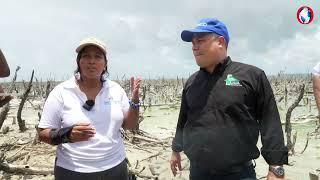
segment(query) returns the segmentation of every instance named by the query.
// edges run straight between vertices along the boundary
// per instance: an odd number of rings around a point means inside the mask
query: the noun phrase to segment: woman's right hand
[[[70,137],[69,137],[71,141],[72,142],[87,141],[88,140],[95,135],[96,131],[90,124],[91,123],[78,123],[74,125],[70,134]]]

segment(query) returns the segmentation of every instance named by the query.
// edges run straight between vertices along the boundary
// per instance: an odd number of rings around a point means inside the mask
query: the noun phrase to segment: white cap
[[[106,53],[106,48],[105,44],[101,41],[94,37],[91,37],[84,39],[82,41],[81,40],[79,45],[76,49],[76,52],[79,53],[84,47],[92,45],[97,47],[102,50],[105,55]]]

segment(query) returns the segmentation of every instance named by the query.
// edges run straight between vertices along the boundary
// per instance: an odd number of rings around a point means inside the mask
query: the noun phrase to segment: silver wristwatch
[[[270,171],[277,177],[284,177],[285,173],[285,171],[283,167],[281,166],[269,166],[269,171]]]

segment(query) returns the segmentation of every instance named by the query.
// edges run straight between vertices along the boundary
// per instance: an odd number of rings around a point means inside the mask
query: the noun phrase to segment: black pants
[[[252,164],[248,166],[245,166],[240,173],[235,173],[223,175],[219,175],[213,174],[209,171],[207,170],[203,170],[199,168],[192,166],[192,164],[191,163],[190,172],[190,180],[256,180],[256,175],[254,167]]]
[[[91,173],[84,173],[68,170],[58,166],[55,166],[54,171],[55,180],[128,180],[128,171],[126,162],[125,160],[118,165],[110,169],[104,171]]]

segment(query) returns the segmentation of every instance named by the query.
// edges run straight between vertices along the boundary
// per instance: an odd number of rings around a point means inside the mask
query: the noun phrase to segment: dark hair
[[[104,77],[103,78],[104,74],[106,78],[107,76],[108,78],[109,74],[107,67],[107,60],[106,55],[107,54],[103,53],[104,58],[106,66],[105,65],[105,70],[103,70],[102,74],[101,72],[100,80],[101,82],[105,82],[106,81]],[[79,67],[79,62],[81,58],[81,56],[85,48],[83,48],[78,54],[76,59],[77,63],[77,68],[74,73],[77,74],[75,73],[80,73],[81,75],[80,65]],[[80,77],[81,82],[83,80],[81,76]]]

